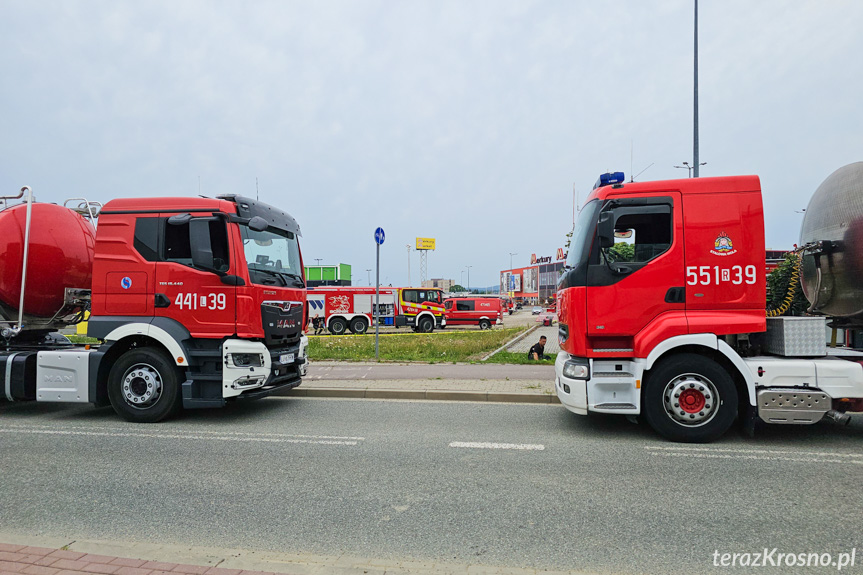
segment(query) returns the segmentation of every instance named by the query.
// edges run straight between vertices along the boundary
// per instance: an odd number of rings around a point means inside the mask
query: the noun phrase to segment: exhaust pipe
[[[847,426],[851,420],[851,416],[845,413],[840,412],[831,409],[825,413],[825,417],[831,420],[835,423],[841,425]]]

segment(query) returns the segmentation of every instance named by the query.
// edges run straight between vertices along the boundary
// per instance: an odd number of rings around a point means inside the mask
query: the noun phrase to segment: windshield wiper
[[[274,271],[276,270],[263,269],[256,267],[249,267],[250,271],[261,272],[277,278],[280,280],[283,286],[287,286],[287,280],[283,277],[282,272]]]

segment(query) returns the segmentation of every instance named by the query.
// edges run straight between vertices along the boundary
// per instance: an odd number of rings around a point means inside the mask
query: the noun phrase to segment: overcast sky
[[[261,200],[288,210],[300,222],[305,263],[352,264],[356,284],[367,284],[367,268],[374,268],[374,229],[381,225],[387,233],[381,252],[381,281],[398,285],[408,283],[408,245],[418,236],[437,238],[437,250],[429,255],[429,276],[467,282],[466,265],[472,286],[496,285],[500,269],[528,264],[531,253],[552,257],[571,229],[573,184],[583,200],[602,171],[643,172],[638,180],[678,179],[687,173],[672,166],[692,160],[692,0],[620,1],[303,1],[169,2],[0,0],[0,192],[13,193],[28,183],[42,202],[83,196],[104,202],[117,197],[198,195],[238,193],[254,197],[256,177]],[[863,159],[862,54],[863,1],[700,0],[700,152],[703,176],[757,174],[762,178],[769,248],[788,248],[797,241],[803,210],[816,187],[836,168]],[[419,258],[411,252],[411,281],[418,284]]]

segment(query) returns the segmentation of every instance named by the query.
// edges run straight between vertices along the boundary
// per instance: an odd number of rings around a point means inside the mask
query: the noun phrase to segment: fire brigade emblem
[[[349,299],[347,295],[340,295],[338,296],[333,296],[329,298],[330,312],[333,313],[346,313],[350,311]]]
[[[709,252],[712,254],[722,256],[726,256],[734,254],[737,250],[733,249],[733,243],[730,237],[723,231],[717,237],[714,243],[714,249]]]

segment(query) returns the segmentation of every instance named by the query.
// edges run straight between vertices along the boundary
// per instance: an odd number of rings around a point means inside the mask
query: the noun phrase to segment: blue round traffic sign
[[[378,227],[376,230],[374,235],[376,243],[380,245],[384,243],[385,237],[385,233],[383,229],[384,228]]]

